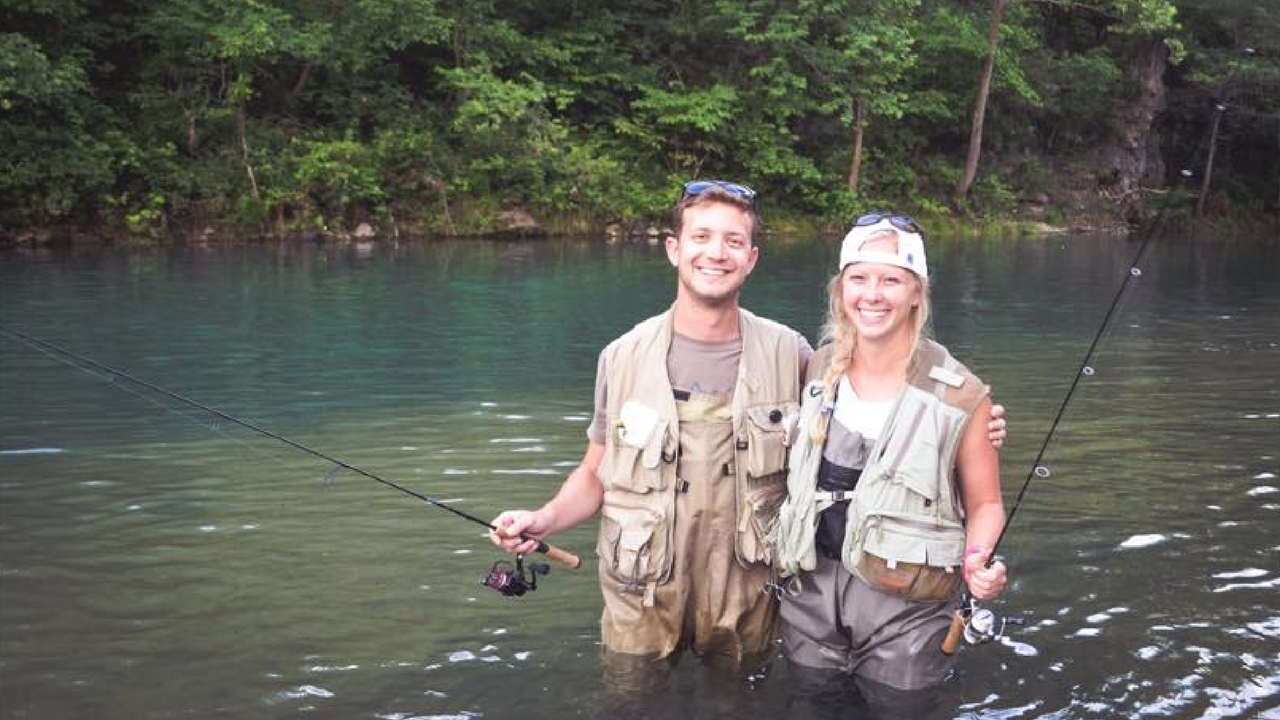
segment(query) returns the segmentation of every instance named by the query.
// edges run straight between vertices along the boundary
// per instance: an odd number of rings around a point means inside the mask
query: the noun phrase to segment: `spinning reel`
[[[974,607],[972,611],[964,630],[963,636],[966,642],[974,645],[987,643],[1003,638],[1007,625],[1023,625],[1022,619],[997,616],[991,609]]]
[[[549,574],[550,567],[547,563],[530,562],[527,575],[522,555],[516,555],[514,565],[504,560],[496,561],[486,575],[480,580],[480,584],[499,592],[506,597],[519,597],[537,589],[537,576]]]
[[[942,648],[942,653],[950,655],[955,653],[961,637],[970,645],[979,645],[1002,639],[1009,625],[1021,625],[1025,622],[1021,618],[998,616],[990,609],[979,607],[973,598],[966,597],[963,606],[954,613],[951,629],[944,640]]]

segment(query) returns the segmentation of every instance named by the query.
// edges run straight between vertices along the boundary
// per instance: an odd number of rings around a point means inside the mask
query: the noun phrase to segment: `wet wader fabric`
[[[954,656],[944,655],[939,649],[950,624],[952,605],[951,601],[919,602],[875,590],[843,568],[840,561],[819,554],[816,569],[798,575],[800,592],[785,596],[782,603],[782,636],[787,657],[793,665],[854,674],[898,689],[913,690],[930,687],[940,682],[953,665]]]
[[[962,714],[959,709],[963,696],[963,684],[946,682],[934,687],[915,690],[903,690],[859,676],[833,670],[812,668],[789,664],[788,695],[785,713],[777,720],[952,720]]]
[[[736,658],[764,652],[776,635],[778,610],[770,595],[761,591],[771,574],[766,564],[740,565],[734,551],[738,520],[735,510],[735,478],[724,470],[734,460],[735,450],[729,406],[715,403],[709,396],[694,396],[687,401],[678,401],[680,437],[678,471],[680,485],[687,488],[675,496],[671,542],[672,564],[669,581],[655,586],[652,607],[645,607],[643,594],[606,592],[603,625],[603,643],[611,652],[665,655],[684,643],[702,652],[726,654]],[[610,585],[610,576],[601,570],[602,588]]]
[[[962,505],[954,477],[955,452],[967,422],[988,390],[938,344],[925,340],[905,387],[861,469],[848,509],[848,524],[838,559],[817,551],[815,544],[819,513],[832,504],[832,493],[817,489],[823,448],[804,432],[820,409],[821,382],[809,382],[804,391],[800,436],[792,449],[788,496],[772,534],[780,569],[796,575],[799,591],[782,599],[783,638],[789,660],[799,666],[852,673],[902,690],[915,690],[940,683],[952,663],[939,649],[950,622],[950,600],[956,586],[965,543]],[[810,378],[820,378],[830,355],[820,350],[809,368]],[[829,433],[827,442],[862,442],[856,434]]]
[[[776,606],[762,589],[769,576],[766,531],[785,492],[785,460],[791,430],[797,420],[801,346],[794,331],[740,309],[741,358],[732,399],[694,394],[677,403],[665,364],[672,339],[672,312],[645,321],[605,349],[608,425],[599,473],[605,491],[598,545],[600,582],[605,601],[601,635],[607,651],[663,657],[686,645],[699,652],[725,654],[735,658],[764,651],[775,636]]]

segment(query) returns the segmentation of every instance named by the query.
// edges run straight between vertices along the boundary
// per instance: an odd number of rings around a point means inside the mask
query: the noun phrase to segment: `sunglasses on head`
[[[920,225],[913,219],[908,216],[877,212],[863,215],[857,218],[852,225],[856,227],[870,226],[887,220],[894,227],[899,230],[919,235],[923,238],[924,234]]]
[[[739,198],[749,203],[753,202],[757,192],[747,186],[735,183],[715,180],[688,181],[684,186],[684,196],[688,197],[700,195],[712,189],[717,188],[729,194]]]

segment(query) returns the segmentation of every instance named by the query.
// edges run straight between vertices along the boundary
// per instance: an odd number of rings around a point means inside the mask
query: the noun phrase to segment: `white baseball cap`
[[[918,223],[906,216],[881,213],[874,213],[859,217],[842,242],[839,265],[841,271],[850,264],[860,262],[870,262],[888,264],[910,270],[927,282],[928,276],[923,233]],[[883,232],[890,232],[897,236],[897,253],[862,249],[869,239]]]

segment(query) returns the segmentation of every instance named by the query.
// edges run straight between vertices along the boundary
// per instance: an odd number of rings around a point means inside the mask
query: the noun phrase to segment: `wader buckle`
[[[770,595],[779,600],[783,599],[784,595],[795,597],[799,596],[801,588],[798,576],[793,575],[785,577],[768,580],[764,584],[761,591]]]

